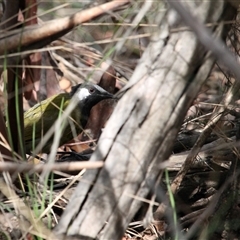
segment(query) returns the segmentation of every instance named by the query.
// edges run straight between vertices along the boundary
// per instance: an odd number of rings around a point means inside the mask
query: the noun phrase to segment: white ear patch
[[[85,88],[81,88],[77,93],[76,95],[79,100],[80,101],[81,101],[90,95],[89,90]]]

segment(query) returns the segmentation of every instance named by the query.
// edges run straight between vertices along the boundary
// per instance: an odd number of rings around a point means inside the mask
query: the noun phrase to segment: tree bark
[[[215,61],[213,57],[198,41],[193,32],[186,28],[176,29],[183,26],[179,16],[172,10],[168,8],[165,14],[160,16],[159,11],[157,16],[159,27],[158,31],[153,36],[149,45],[143,55],[130,81],[124,89],[124,95],[118,103],[100,139],[96,150],[90,161],[106,160],[103,169],[91,170],[87,171],[76,189],[56,229],[57,234],[76,235],[90,239],[121,239],[129,223],[141,205],[142,201],[149,193],[154,194],[154,189],[162,173],[160,164],[169,158],[173,144],[187,110],[196,96],[202,84],[207,77]],[[235,11],[226,1],[206,1],[187,1],[183,4],[203,23],[217,23],[212,25],[211,30],[216,36],[226,36],[226,25],[219,24],[220,22],[233,19]]]

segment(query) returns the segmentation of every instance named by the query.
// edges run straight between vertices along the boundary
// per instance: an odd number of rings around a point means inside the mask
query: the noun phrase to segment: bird
[[[91,112],[87,123],[85,127],[85,131],[80,134],[79,138],[82,141],[87,141],[91,139],[98,139],[101,134],[102,130],[112,113],[118,101],[119,100],[115,97],[112,99],[106,99],[96,104],[91,110]],[[116,84],[117,82],[116,71],[111,64],[103,74],[98,84],[101,87],[113,94],[116,92]]]
[[[95,84],[89,83],[84,83],[73,86],[70,93],[62,93],[58,94],[46,99],[35,105],[24,113],[24,135],[25,147],[26,153],[30,153],[34,151],[36,146],[40,143],[42,138],[48,131],[56,121],[61,114],[61,112],[65,110],[71,101],[78,101],[77,105],[74,109],[69,116],[63,129],[61,135],[59,146],[63,145],[74,138],[77,134],[81,133],[87,123],[92,107],[102,100],[114,98],[113,94],[109,93],[99,86]],[[47,141],[42,144],[41,151],[43,153],[50,153],[54,135],[52,136]],[[74,125],[75,129],[75,135],[72,130]]]

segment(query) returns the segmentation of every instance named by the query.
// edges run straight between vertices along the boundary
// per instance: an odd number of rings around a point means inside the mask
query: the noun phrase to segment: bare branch
[[[33,173],[40,173],[44,171],[68,171],[66,172],[75,171],[79,171],[83,169],[94,169],[103,167],[104,164],[103,161],[99,161],[95,162],[83,161],[79,162],[75,161],[77,162],[66,162],[62,163],[46,164],[33,164],[21,162],[22,163],[6,162],[0,162],[0,172],[19,173],[23,172],[32,174]]]

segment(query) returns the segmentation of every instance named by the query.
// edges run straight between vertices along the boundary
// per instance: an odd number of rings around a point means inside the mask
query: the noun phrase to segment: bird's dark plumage
[[[24,115],[24,131],[26,151],[28,153],[35,149],[35,148],[40,142],[42,138],[48,131],[52,126],[60,115],[67,107],[70,101],[77,101],[78,103],[75,109],[71,113],[63,129],[58,130],[63,132],[61,134],[60,145],[62,145],[75,137],[72,131],[73,125],[78,135],[86,125],[92,107],[99,102],[104,99],[113,98],[113,95],[109,93],[97,85],[87,83],[85,84],[80,84],[73,87],[71,93],[62,93],[51,97],[37,104],[28,110]],[[47,142],[43,143],[42,151],[47,153],[50,151],[53,139],[53,135]]]

